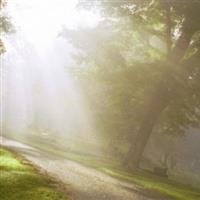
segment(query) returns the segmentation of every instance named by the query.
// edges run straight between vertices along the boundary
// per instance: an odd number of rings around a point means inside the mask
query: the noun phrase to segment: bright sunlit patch
[[[7,76],[6,87],[9,92],[6,95],[6,105],[5,103],[6,116],[4,119],[5,132],[24,134],[25,139],[38,136],[48,143],[52,139],[56,144],[55,140],[67,142],[66,138],[70,139],[80,137],[92,140],[97,147],[97,141],[95,135],[98,135],[93,125],[94,124],[87,103],[83,97],[81,89],[72,76],[66,73],[66,67],[70,66],[71,52],[72,48],[66,40],[61,37],[57,37],[64,26],[70,29],[75,29],[79,27],[87,27],[95,26],[100,19],[100,15],[84,10],[77,10],[76,7],[78,0],[35,0],[33,1],[21,0],[8,1],[8,13],[11,18],[16,30],[15,34],[7,36],[7,52],[4,57],[4,61],[6,64]]]
[[[94,26],[98,21],[100,17],[96,14],[88,11],[82,10],[76,10],[77,0],[36,0],[32,1],[22,0],[14,0],[8,5],[10,15],[13,19],[15,25],[17,29],[21,31],[25,38],[32,43],[40,48],[51,43],[53,39],[57,36],[63,25],[64,26],[70,28],[75,28],[79,26]]]

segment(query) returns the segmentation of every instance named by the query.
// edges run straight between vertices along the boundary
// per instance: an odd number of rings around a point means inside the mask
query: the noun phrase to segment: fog
[[[117,169],[128,172],[144,170],[151,173],[195,186],[200,183],[199,131],[200,123],[200,83],[199,79],[200,71],[199,65],[200,55],[199,43],[200,39],[199,15],[200,3],[195,2],[185,3],[184,10],[177,2],[171,1],[167,3],[160,1],[124,1],[36,0],[32,1],[22,0],[13,0],[7,2],[2,9],[0,27],[3,31],[0,38],[1,72],[0,88],[1,96],[0,118],[2,139],[16,141],[27,144],[48,155],[54,154],[56,158],[66,158],[100,169]]]
[[[75,51],[69,43],[59,35],[63,27],[71,29],[75,29],[79,27],[93,27],[98,23],[99,15],[86,11],[81,11],[76,9],[76,1],[50,0],[52,1],[28,1],[17,0],[8,2],[6,11],[14,24],[15,33],[9,35],[5,38],[7,51],[2,57],[3,80],[2,87],[2,116],[2,132],[6,137],[10,136],[30,142],[42,141],[46,143],[54,141],[68,141],[72,144],[72,140],[77,139],[84,140],[89,138],[92,142],[96,143],[97,132],[93,127],[93,122],[87,104],[77,83],[67,72],[67,68],[72,66],[74,62],[71,56],[71,52]]]

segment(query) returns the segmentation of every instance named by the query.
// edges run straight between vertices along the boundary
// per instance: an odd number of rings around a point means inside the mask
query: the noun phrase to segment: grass
[[[0,148],[0,199],[3,200],[69,200],[66,195],[56,189],[53,185],[55,182],[49,178],[42,175],[38,174],[36,170],[31,166],[23,163],[22,159],[6,149]]]
[[[166,195],[172,197],[172,199],[181,200],[200,200],[200,191],[197,189],[192,188],[191,186],[187,186],[166,178],[155,175],[148,172],[142,171],[135,172],[133,173],[129,173],[123,170],[119,165],[117,166],[115,162],[111,160],[105,160],[101,158],[96,158],[92,156],[87,155],[87,156],[82,155],[73,153],[67,153],[65,156],[69,159],[94,168],[107,174],[114,177],[131,182],[134,184],[141,186],[145,189],[160,193],[164,195]]]
[[[40,146],[36,147],[41,149],[56,156],[60,156],[80,163],[87,166],[94,168],[107,174],[114,177],[127,181],[142,187],[145,189],[155,192],[156,192],[172,197],[172,199],[177,200],[200,200],[200,190],[192,188],[191,186],[186,186],[188,185],[181,184],[175,181],[170,180],[166,178],[155,175],[154,174],[143,171],[138,172],[130,173],[125,172],[117,163],[117,162],[113,160],[109,160],[105,158],[92,156],[93,155],[87,155],[78,153],[68,152],[64,152],[58,149],[54,148],[49,148],[48,145],[40,145]]]
[[[103,168],[102,171],[112,176],[131,182],[140,186],[141,186],[146,189],[155,191],[169,196],[177,200],[200,200],[200,191],[197,190],[189,186],[183,185],[174,181],[171,181],[165,178],[164,178],[154,175],[149,174],[145,172],[140,172],[132,173],[132,174],[125,172],[120,171],[122,170],[117,170],[113,169]]]

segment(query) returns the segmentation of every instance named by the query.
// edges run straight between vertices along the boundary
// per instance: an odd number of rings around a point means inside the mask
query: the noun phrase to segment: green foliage
[[[11,24],[10,19],[6,16],[0,15],[0,27],[1,33],[6,33],[13,32],[13,28]]]
[[[200,120],[200,98],[199,94],[200,50],[199,35],[200,1],[181,1],[147,0],[139,1],[135,0],[129,1],[100,1],[81,1],[80,6],[88,9],[97,8],[102,11],[103,19],[97,27],[83,30],[64,30],[62,36],[67,38],[79,51],[73,56],[77,61],[77,66],[73,67],[71,71],[81,84],[94,116],[98,130],[101,130],[103,138],[110,138],[112,145],[121,141],[132,142],[148,109],[150,99],[160,85],[163,85],[162,97],[164,95],[170,99],[166,108],[160,115],[157,123],[154,127],[154,131],[169,134],[183,134],[189,127],[198,127]],[[185,44],[188,40],[189,46]]]
[[[1,36],[4,34],[10,33],[14,31],[14,30],[9,18],[7,17],[3,11],[3,7],[5,6],[5,1],[1,0],[0,3],[0,30]],[[6,50],[4,44],[2,40],[2,38],[0,38],[0,54],[4,53]]]

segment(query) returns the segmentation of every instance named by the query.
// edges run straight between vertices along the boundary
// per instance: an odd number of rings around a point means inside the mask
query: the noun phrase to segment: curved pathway
[[[139,187],[129,183],[116,179],[96,170],[82,165],[64,158],[57,158],[39,150],[29,146],[16,141],[10,140],[3,138],[3,145],[12,149],[24,156],[27,160],[31,161],[34,165],[38,166],[43,169],[49,174],[64,183],[70,192],[73,200],[79,200],[156,200],[165,200],[170,198],[158,196],[153,195],[149,192]]]

